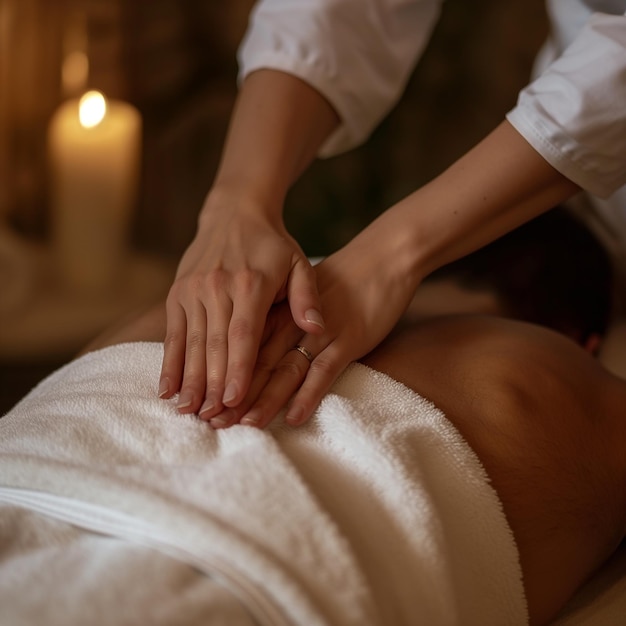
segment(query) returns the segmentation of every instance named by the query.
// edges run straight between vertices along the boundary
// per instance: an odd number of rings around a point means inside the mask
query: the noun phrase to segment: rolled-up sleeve
[[[591,17],[565,52],[534,81],[520,93],[516,107],[508,113],[507,119],[550,164],[582,188],[600,197],[607,197],[626,183],[626,15],[612,15],[597,13]]]
[[[251,14],[248,29],[239,50],[240,80],[253,71],[264,68],[283,71],[302,79],[321,93],[335,109],[341,120],[341,125],[322,147],[319,156],[329,156],[351,149],[364,141],[401,96],[419,55],[425,46],[439,14],[441,0],[260,0]]]

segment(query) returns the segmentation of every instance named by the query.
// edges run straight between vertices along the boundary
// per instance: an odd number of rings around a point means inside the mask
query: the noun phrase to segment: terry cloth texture
[[[292,430],[279,420],[266,431],[241,426],[215,431],[195,417],[178,415],[174,401],[158,400],[156,388],[163,351],[160,343],[135,343],[115,346],[84,356],[52,374],[0,421],[0,502],[6,504],[0,515],[22,511],[32,529],[35,512],[41,519],[43,536],[51,518],[117,541],[117,551],[126,544],[130,560],[138,546],[150,549],[212,577],[238,598],[259,624],[317,626],[413,624],[474,626],[527,624],[527,613],[516,546],[498,499],[477,457],[441,411],[406,387],[383,374],[355,363],[346,371],[306,426]],[[74,569],[90,568],[97,542],[90,540],[91,562],[68,562],[68,586],[78,581]],[[0,581],[18,558],[29,558],[26,550],[0,562]],[[51,592],[44,616],[68,610]],[[80,606],[80,588],[65,594]],[[3,608],[13,601],[10,594],[0,598]],[[109,606],[111,611],[123,611],[123,602]],[[45,580],[38,580],[39,593],[45,595]],[[107,577],[102,578],[102,594],[107,594]]]

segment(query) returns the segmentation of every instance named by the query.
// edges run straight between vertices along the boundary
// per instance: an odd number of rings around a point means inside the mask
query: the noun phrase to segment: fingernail
[[[285,418],[286,422],[292,425],[298,425],[302,419],[303,411],[299,406],[294,408],[289,410],[289,411]]]
[[[250,426],[257,426],[260,420],[261,416],[260,412],[251,411],[242,418],[240,422],[241,425]]]
[[[188,391],[184,391],[180,394],[177,405],[177,409],[183,409],[187,408],[192,405],[193,400],[193,396],[192,392]]]
[[[325,325],[322,316],[320,312],[314,309],[310,309],[305,312],[305,320],[316,325],[322,329],[325,329]]]
[[[227,404],[228,403],[233,401],[237,396],[238,390],[237,386],[233,381],[227,385],[223,397],[223,403]]]
[[[215,410],[215,403],[211,400],[206,400],[199,411],[199,417],[203,418],[203,414],[205,414],[211,412]]]
[[[229,420],[224,417],[215,417],[209,420],[209,424],[215,429],[217,429],[225,427],[229,422]]]
[[[158,392],[158,397],[161,398],[168,394],[169,390],[169,379],[167,378],[163,378],[160,382]]]
[[[226,427],[230,425],[235,421],[236,415],[233,410],[226,410],[212,418],[209,421],[210,426],[215,429],[222,428]]]

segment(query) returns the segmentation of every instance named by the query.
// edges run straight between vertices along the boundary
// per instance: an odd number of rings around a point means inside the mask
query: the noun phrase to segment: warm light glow
[[[89,63],[87,55],[81,51],[74,51],[66,56],[63,62],[62,69],[62,83],[66,93],[71,94],[75,94],[83,90],[87,82],[89,73]]]
[[[81,99],[79,105],[79,117],[81,125],[86,128],[91,128],[96,126],[101,123],[105,116],[106,112],[106,101],[103,95],[97,91],[89,91]]]

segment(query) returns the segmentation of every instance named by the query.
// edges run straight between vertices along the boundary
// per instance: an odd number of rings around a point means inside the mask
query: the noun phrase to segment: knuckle
[[[179,331],[172,330],[167,333],[164,339],[164,346],[167,351],[170,348],[176,348],[184,344],[186,340],[184,334]]]
[[[242,318],[232,319],[229,328],[229,339],[236,341],[249,340],[253,335],[253,328],[249,320]]]
[[[219,386],[215,382],[212,373],[207,373],[205,384],[205,397],[213,396],[217,395],[220,391]]]
[[[185,298],[189,295],[194,293],[198,289],[200,277],[196,272],[179,277],[175,280],[170,290],[170,295],[180,300]]]
[[[227,275],[225,271],[219,268],[203,271],[194,271],[177,278],[172,285],[168,297],[180,300],[200,294],[210,294],[219,292],[224,290],[227,284]]]
[[[202,369],[191,366],[186,368],[181,388],[181,395],[185,393],[185,392],[193,397],[194,401],[196,401],[200,395],[204,394],[205,387],[206,383],[204,373]]]
[[[206,376],[203,364],[199,363],[186,364],[182,385],[181,394],[184,389],[190,390],[195,397],[195,392],[204,394],[206,386]]]
[[[207,339],[205,348],[208,355],[213,356],[223,353],[227,347],[227,341],[226,337],[222,334],[213,334]]]
[[[176,278],[170,287],[168,293],[166,300],[167,303],[173,302],[177,302],[184,291],[184,280],[180,278]]]
[[[217,268],[209,271],[200,276],[195,277],[195,283],[194,288],[205,291],[209,293],[215,293],[223,291],[227,283],[227,273],[221,268]]]
[[[336,368],[334,363],[330,358],[319,355],[311,364],[310,368],[310,372],[316,375],[320,375],[324,378],[328,378],[333,376]]]
[[[286,360],[281,362],[276,366],[275,370],[277,374],[288,378],[295,379],[299,379],[304,377],[305,373],[303,366],[291,360]]]
[[[204,339],[204,333],[201,331],[193,330],[188,333],[186,343],[187,351],[193,355],[203,349],[205,344]]]
[[[235,279],[236,288],[240,293],[247,294],[251,293],[263,283],[263,276],[259,271],[247,268],[238,273]]]

